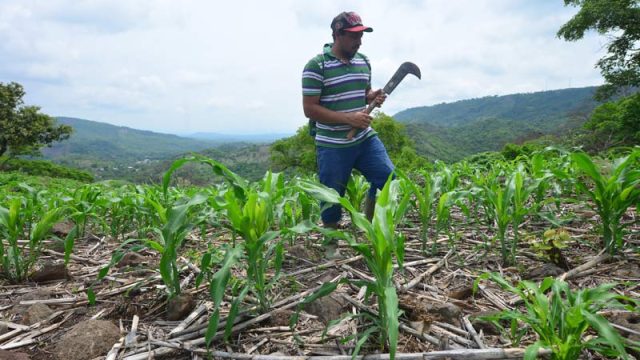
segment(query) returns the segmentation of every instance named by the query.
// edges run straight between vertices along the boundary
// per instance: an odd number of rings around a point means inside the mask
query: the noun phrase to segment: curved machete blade
[[[383,90],[387,95],[392,93],[396,87],[404,78],[408,74],[414,75],[419,79],[421,78],[421,74],[420,70],[417,65],[411,62],[403,62],[392,77],[385,86]]]

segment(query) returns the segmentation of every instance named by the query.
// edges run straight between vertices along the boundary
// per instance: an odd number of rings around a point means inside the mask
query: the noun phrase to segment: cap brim
[[[370,27],[364,26],[363,25],[353,27],[349,28],[342,29],[345,31],[354,32],[371,32],[374,30]]]

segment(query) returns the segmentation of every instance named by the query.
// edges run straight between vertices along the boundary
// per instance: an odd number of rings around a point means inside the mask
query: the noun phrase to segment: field
[[[259,182],[246,181],[214,160],[200,156],[177,161],[167,171],[160,186],[139,186],[110,182],[86,184],[29,177],[15,173],[0,173],[0,223],[2,271],[0,297],[0,349],[38,359],[89,359],[208,358],[267,359],[286,358],[350,359],[356,354],[378,359],[463,358],[467,359],[530,358],[542,353],[558,359],[640,356],[640,149],[636,148],[611,159],[593,158],[584,153],[550,149],[511,161],[440,163],[414,173],[400,173],[379,192],[372,222],[360,210],[369,186],[361,176],[355,174],[344,197],[320,185],[313,177],[285,179],[281,174],[269,173]],[[212,187],[181,187],[172,185],[172,174],[186,163],[206,164],[223,182]],[[338,230],[323,229],[318,218],[323,204],[341,204],[345,210],[343,226]],[[323,244],[330,239],[339,239],[340,258],[327,259]]]

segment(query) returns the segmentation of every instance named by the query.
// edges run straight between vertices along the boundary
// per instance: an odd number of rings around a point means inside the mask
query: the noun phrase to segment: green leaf
[[[538,357],[538,352],[542,347],[542,345],[540,341],[536,341],[536,342],[526,348],[525,351],[524,355],[523,360],[536,360]]]
[[[75,239],[76,239],[78,234],[78,230],[77,225],[72,228],[72,229],[67,235],[65,238],[64,243],[64,261],[65,267],[68,263],[74,246]]]
[[[90,286],[86,291],[87,298],[89,303],[91,306],[95,305],[96,300],[96,296],[92,288]]]
[[[600,337],[604,338],[609,345],[617,350],[620,355],[624,355],[626,358],[626,353],[622,340],[620,336],[603,316],[596,314],[592,313],[586,309],[582,309],[582,314],[587,321],[596,331]]]
[[[398,300],[396,291],[394,287],[386,287],[384,291],[385,301],[385,305],[386,317],[388,322],[386,331],[388,335],[390,359],[394,359],[396,354],[399,332],[398,309]]]

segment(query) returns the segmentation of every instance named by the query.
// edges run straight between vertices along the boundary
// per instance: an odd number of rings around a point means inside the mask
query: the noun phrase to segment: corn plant
[[[611,174],[607,176],[594,163],[590,156],[581,152],[571,154],[574,167],[584,176],[576,178],[576,185],[581,192],[588,195],[593,204],[593,209],[598,213],[602,226],[602,235],[603,245],[610,254],[615,254],[623,245],[623,238],[625,225],[620,222],[629,207],[637,205],[640,200],[640,168],[637,163],[640,156],[640,149],[636,148],[630,155],[615,160],[612,165]]]
[[[352,175],[350,177],[345,190],[345,194],[347,198],[355,209],[360,209],[364,201],[367,196],[370,186],[369,182],[361,175]]]
[[[51,209],[43,213],[41,217],[34,223],[25,223],[26,218],[20,213],[24,210],[22,199],[17,197],[10,200],[8,209],[0,206],[0,232],[2,239],[6,239],[7,245],[5,246],[4,241],[0,240],[0,258],[2,262],[2,268],[5,275],[10,281],[17,283],[23,281],[29,274],[32,267],[38,259],[40,254],[42,242],[49,233],[54,225],[61,220],[64,214],[64,208],[57,208]],[[29,241],[21,246],[18,241],[28,234]]]
[[[407,187],[414,193],[414,206],[416,209],[420,220],[421,230],[420,237],[422,245],[422,251],[425,252],[427,248],[427,244],[429,237],[429,230],[431,227],[431,222],[433,217],[434,203],[441,189],[442,177],[437,174],[433,175],[431,172],[421,171],[420,173],[424,182],[423,186],[421,186],[407,177],[404,173],[398,172],[406,187]],[[434,240],[434,246],[436,245]]]
[[[247,277],[260,303],[261,311],[267,311],[270,305],[267,294],[269,288],[274,285],[282,265],[283,255],[282,241],[272,242],[279,235],[279,231],[270,231],[274,224],[273,207],[268,193],[253,190],[244,195],[245,201],[238,197],[234,191],[228,191],[224,194],[224,198],[219,200],[220,207],[225,209],[230,227],[244,239],[243,247],[247,258]],[[277,275],[267,282],[267,273],[271,259],[275,256],[274,263]]]
[[[520,330],[530,329],[537,334],[538,340],[526,348],[525,355],[526,360],[536,359],[538,350],[543,348],[552,350],[552,360],[571,360],[578,359],[584,349],[589,349],[600,353],[608,357],[616,357],[629,358],[625,350],[624,341],[603,316],[597,312],[607,308],[625,308],[632,309],[630,304],[635,302],[612,291],[614,284],[608,284],[576,291],[571,290],[566,282],[546,277],[540,285],[527,281],[521,281],[516,287],[495,273],[485,273],[474,284],[476,288],[480,279],[491,279],[505,290],[517,295],[524,301],[526,311],[508,310],[485,318],[504,331],[501,320],[507,320]],[[598,335],[589,339],[584,336],[591,329]],[[629,342],[630,347],[640,345]],[[523,328],[520,324],[527,325]]]
[[[390,179],[379,193],[376,204],[372,223],[346,199],[333,190],[313,182],[300,182],[299,185],[302,190],[311,194],[319,200],[327,203],[340,204],[351,213],[354,225],[365,233],[369,243],[358,242],[346,233],[342,233],[342,237],[346,240],[351,248],[362,255],[370,271],[374,274],[375,281],[361,281],[358,285],[366,285],[368,294],[374,293],[378,301],[379,315],[375,327],[366,331],[357,343],[356,354],[360,346],[375,332],[379,332],[381,345],[388,344],[391,360],[395,357],[397,347],[399,323],[398,319],[399,314],[397,293],[393,281],[393,263],[394,257],[401,268],[404,258],[404,236],[396,232],[396,226],[402,219],[407,209],[411,193],[407,192],[400,196],[400,181]],[[333,231],[331,235],[337,235],[340,231]]]
[[[97,200],[101,193],[100,189],[92,185],[88,185],[75,190],[73,197],[67,199],[67,205],[71,211],[69,216],[74,222],[78,230],[78,236],[83,237],[86,232],[86,228],[91,218],[97,218]]]
[[[243,251],[242,244],[232,248],[228,248],[218,270],[212,276],[209,270],[212,264],[211,263],[212,256],[210,251],[202,256],[201,267],[202,272],[196,280],[196,287],[199,285],[205,275],[209,277],[209,289],[210,297],[213,302],[213,311],[209,319],[207,330],[205,334],[205,341],[208,347],[217,330],[220,317],[220,307],[223,300],[226,288],[231,276],[231,271],[234,266],[239,263],[242,257]],[[225,339],[229,336],[231,328],[234,322],[237,312],[238,304],[241,300],[243,296],[238,296],[234,302],[232,311],[227,316]]]
[[[177,264],[178,251],[181,247],[182,243],[188,234],[196,225],[199,221],[194,221],[190,214],[192,208],[205,202],[207,198],[202,195],[196,195],[183,204],[176,205],[167,210],[163,218],[163,227],[154,229],[157,235],[157,241],[150,240],[147,243],[162,254],[159,266],[161,276],[167,288],[169,299],[181,293],[180,284],[179,272]]]

